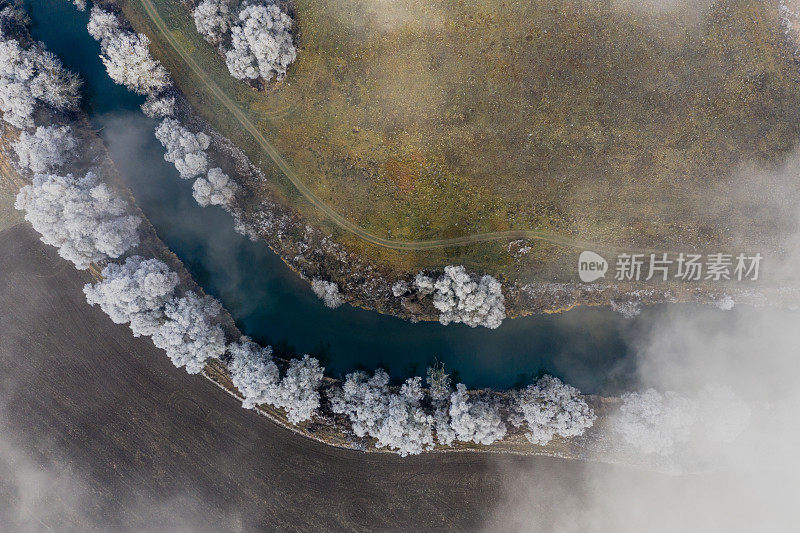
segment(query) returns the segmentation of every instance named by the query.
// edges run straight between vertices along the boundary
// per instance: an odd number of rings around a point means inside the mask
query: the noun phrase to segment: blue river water
[[[241,330],[260,342],[272,344],[283,355],[311,353],[322,357],[330,375],[339,376],[354,369],[384,367],[397,379],[424,373],[426,366],[437,360],[471,388],[502,388],[524,384],[543,371],[558,376],[588,393],[614,393],[631,386],[637,373],[630,343],[648,314],[629,321],[606,309],[578,309],[563,314],[506,320],[498,330],[432,323],[413,323],[346,305],[334,310],[326,309],[310,290],[265,244],[255,243],[234,232],[232,218],[220,208],[200,208],[191,197],[191,181],[180,180],[173,166],[163,160],[163,148],[152,134],[157,122],[146,118],[138,109],[143,99],[110,81],[99,58],[100,47],[87,33],[88,12],[80,13],[66,0],[26,0],[26,6],[33,20],[33,34],[84,79],[84,108],[107,143],[118,168],[163,241],[173,250],[207,293],[217,296],[231,313]]]

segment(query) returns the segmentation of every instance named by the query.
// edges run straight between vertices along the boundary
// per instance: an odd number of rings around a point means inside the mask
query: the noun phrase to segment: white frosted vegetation
[[[45,127],[39,126],[33,134],[23,131],[18,140],[13,145],[20,167],[27,169],[35,173],[43,173],[55,170],[67,161],[67,156],[73,153],[78,143],[72,135],[70,126],[49,126]]]
[[[528,431],[525,435],[532,444],[546,445],[556,436],[567,438],[579,436],[592,426],[596,417],[593,411],[579,395],[579,390],[562,382],[558,379],[550,376],[543,376],[534,384],[519,392],[516,407],[519,417],[515,422],[519,425],[526,423]]]
[[[725,443],[733,441],[750,423],[751,408],[728,387],[713,384],[705,386],[696,397],[688,398],[671,391],[661,393],[651,388],[643,392],[633,392],[622,395],[623,403],[613,420],[612,427],[630,445],[642,453],[666,456],[675,452],[676,447],[693,439],[703,439],[713,443]]]
[[[275,5],[247,5],[240,11],[236,20],[231,29],[231,47],[226,53],[226,63],[231,74],[238,79],[256,79],[261,78],[268,81],[275,76],[281,78],[285,75],[287,68],[296,58],[296,51],[290,31],[293,23],[292,19]]]
[[[123,31],[117,17],[113,13],[106,11],[95,5],[90,12],[90,18],[87,27],[89,34],[103,46],[110,42],[114,37]]]
[[[622,403],[613,428],[622,435],[626,442],[643,453],[663,455],[669,455],[674,451],[675,445],[687,441],[690,435],[690,428],[695,422],[697,415],[696,405],[689,400],[673,392],[660,393],[652,388],[640,393],[633,392],[622,395]]]
[[[289,421],[295,424],[303,421],[310,420],[319,407],[320,403],[320,395],[318,390],[322,382],[324,369],[315,358],[306,355],[301,359],[292,359],[286,374],[276,389],[273,404],[285,410]]]
[[[444,326],[453,323],[464,323],[471,327],[482,326],[492,329],[499,327],[506,316],[501,284],[492,276],[484,275],[476,283],[462,266],[446,266],[442,277],[434,281],[431,277],[420,273],[415,277],[413,285],[422,297],[433,293],[433,304],[440,313],[439,320]]]
[[[470,399],[465,384],[458,384],[455,392],[451,395],[449,412],[450,418],[450,425],[454,433],[456,440],[487,445],[503,438],[506,434],[506,427],[501,418],[498,408],[486,401],[478,399]]]
[[[167,96],[157,97],[149,94],[146,100],[142,105],[141,108],[145,115],[151,118],[165,118],[173,115],[175,106],[175,98],[171,96]]]
[[[210,146],[210,137],[203,132],[194,133],[183,127],[177,120],[170,118],[165,118],[155,130],[156,137],[167,150],[164,156],[165,160],[174,164],[181,178],[190,179],[205,173],[208,168],[208,158],[205,150]]]
[[[10,124],[21,129],[33,126],[33,115],[38,104],[45,104],[57,110],[76,109],[79,99],[80,81],[75,75],[64,69],[60,61],[52,54],[39,45],[24,49],[16,39],[0,40],[0,110],[3,114],[3,119]]]
[[[174,299],[167,303],[164,309],[164,319],[152,336],[153,343],[158,347],[165,350],[168,356],[176,367],[184,367],[189,374],[200,373],[208,359],[220,357],[226,350],[224,335],[221,327],[213,322],[221,310],[221,304],[215,299],[209,296],[200,297],[193,292],[189,292],[183,297]]]
[[[213,168],[208,171],[206,178],[197,178],[193,185],[193,196],[199,205],[204,206],[216,205],[229,206],[235,194],[236,186],[234,182],[219,168]]]
[[[101,58],[112,80],[141,95],[154,95],[170,86],[171,82],[168,73],[160,63],[151,56],[148,48],[150,41],[145,35],[123,30],[116,16],[94,5],[91,11],[88,27],[89,33],[101,43]]]
[[[243,336],[238,342],[230,344],[227,349],[231,359],[229,366],[234,386],[243,394],[243,407],[251,409],[257,405],[267,403],[274,404],[278,396],[279,376],[279,369],[272,360],[272,347],[262,347],[248,338]]]
[[[61,176],[50,174],[36,174],[31,185],[23,187],[17,195],[15,207],[26,212],[25,217],[42,236],[41,241],[57,247],[61,256],[73,262],[78,269],[87,269],[90,263],[105,259],[118,257],[139,243],[137,229],[141,221],[138,217],[127,214],[128,204],[116,195],[106,184],[99,182],[96,175],[90,172],[83,177]]]
[[[421,386],[421,378],[411,378],[405,382],[398,393],[392,393],[388,386],[389,376],[384,370],[377,370],[372,377],[363,372],[355,372],[347,375],[341,389],[334,391],[331,397],[331,407],[334,412],[348,416],[353,426],[354,433],[359,437],[370,436],[377,440],[376,447],[388,447],[403,456],[420,453],[424,450],[432,448],[433,442],[432,430],[433,418],[425,413],[420,404],[423,394]]]
[[[255,1],[244,1],[233,11],[227,2],[221,0],[203,0],[193,12],[196,29],[211,43],[220,46],[225,56],[227,66],[231,75],[238,79],[247,80],[261,79],[268,81],[275,77],[279,79],[285,75],[288,67],[296,58],[297,52],[291,32],[293,20],[274,3]]]
[[[227,1],[221,0],[205,0],[197,5],[193,12],[193,16],[197,31],[209,42],[216,45],[221,43],[224,38],[229,31],[234,18]]]
[[[178,275],[170,270],[166,264],[156,259],[146,259],[140,256],[133,256],[126,259],[125,264],[109,263],[102,271],[103,279],[98,283],[85,285],[84,290],[88,304],[97,305],[117,324],[129,324],[134,336],[151,336],[157,331],[164,317],[164,309],[172,297],[179,280]]]
[[[340,306],[343,302],[338,286],[336,283],[326,281],[319,279],[314,279],[312,282],[312,289],[316,296],[322,300],[327,307],[334,309]]]

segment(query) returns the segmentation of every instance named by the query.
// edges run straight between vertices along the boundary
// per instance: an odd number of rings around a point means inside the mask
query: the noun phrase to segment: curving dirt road
[[[151,0],[135,0],[138,1],[161,35],[190,68],[214,98],[229,111],[265,152],[303,196],[307,200],[340,228],[378,246],[400,250],[421,250],[468,245],[475,243],[499,240],[524,239],[540,240],[563,246],[585,250],[606,251],[616,251],[622,247],[590,242],[560,234],[536,230],[510,230],[477,234],[453,238],[416,241],[397,240],[381,237],[370,232],[347,219],[317,196],[302,180],[272,144],[264,137],[241,109],[211,78],[184,47],[172,34]],[[644,253],[663,252],[659,250],[628,248],[626,250]]]

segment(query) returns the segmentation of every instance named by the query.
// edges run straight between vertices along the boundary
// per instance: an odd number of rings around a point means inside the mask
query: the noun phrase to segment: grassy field
[[[436,0],[294,0],[301,52],[286,79],[258,92],[230,77],[221,58],[196,32],[186,7],[174,0],[154,1],[172,33],[278,151],[313,193],[349,220],[372,233],[392,239],[423,240],[518,229],[554,232],[602,243],[675,249],[774,246],[792,228],[787,212],[773,206],[796,205],[789,177],[774,173],[793,150],[800,131],[800,76],[773,2],[762,0],[721,0],[691,12],[651,12],[618,8],[617,3],[570,0],[517,2]],[[302,198],[238,122],[214,100],[153,28],[138,0],[121,2],[133,25],[153,38],[155,55],[166,64],[180,87],[204,118],[243,149],[271,178],[269,191],[320,224],[328,222]],[[431,251],[406,252],[378,249],[353,235],[339,235],[352,249],[406,270],[455,262],[501,274],[524,271],[552,276],[565,252],[556,245],[540,244],[521,264],[510,261],[503,242]]]

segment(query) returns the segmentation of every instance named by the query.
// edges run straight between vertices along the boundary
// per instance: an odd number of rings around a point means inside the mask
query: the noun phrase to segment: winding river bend
[[[137,109],[144,99],[114,84],[108,77],[99,58],[100,47],[87,33],[88,12],[80,13],[67,1],[27,0],[27,8],[33,20],[33,34],[84,79],[84,107],[105,140],[122,175],[164,242],[174,251],[204,290],[220,299],[244,333],[287,354],[311,352],[321,357],[330,374],[336,376],[358,368],[384,367],[397,379],[423,373],[426,366],[437,359],[471,388],[493,387],[502,388],[523,384],[542,371],[556,375],[587,393],[615,393],[629,387],[635,379],[635,365],[628,342],[647,319],[647,314],[630,321],[604,309],[578,309],[564,314],[507,320],[498,330],[431,323],[413,323],[344,305],[336,310],[326,309],[305,284],[263,243],[254,243],[234,231],[232,218],[220,208],[202,208],[193,201],[190,181],[180,180],[173,166],[163,160],[163,148],[152,134],[157,122],[148,119]]]

